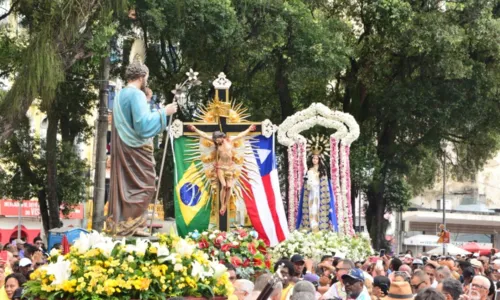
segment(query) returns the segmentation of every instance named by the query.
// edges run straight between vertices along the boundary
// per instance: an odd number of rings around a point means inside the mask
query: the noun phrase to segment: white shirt
[[[433,288],[437,288],[438,284],[438,283],[435,279],[431,286]]]

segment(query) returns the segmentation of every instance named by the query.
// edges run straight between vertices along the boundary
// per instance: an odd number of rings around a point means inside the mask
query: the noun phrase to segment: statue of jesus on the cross
[[[221,215],[225,214],[230,198],[232,194],[232,189],[234,185],[234,176],[235,169],[233,160],[234,156],[233,150],[234,148],[233,142],[243,138],[251,132],[256,130],[256,126],[252,125],[246,130],[233,137],[228,136],[224,133],[220,131],[214,131],[212,137],[206,133],[198,129],[193,125],[188,125],[189,130],[196,132],[200,137],[214,143],[215,147],[216,158],[214,168],[216,172],[218,180],[220,184],[220,200],[221,206],[219,211]]]

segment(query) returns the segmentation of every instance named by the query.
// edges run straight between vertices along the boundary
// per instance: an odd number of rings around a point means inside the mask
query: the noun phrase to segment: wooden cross
[[[228,122],[228,115],[223,112],[231,107],[229,96],[229,89],[231,85],[230,81],[226,79],[224,73],[220,73],[217,80],[215,80],[213,84],[215,88],[215,97],[212,105],[208,107],[209,111],[215,112],[215,116],[216,122],[211,123],[199,122],[183,122],[183,134],[186,136],[197,136],[198,134],[189,130],[189,126],[193,125],[198,129],[209,134],[209,135],[215,131],[221,131],[228,135],[235,135],[247,129],[251,125],[256,125],[256,130],[250,135],[259,135],[262,131],[262,126],[260,122],[250,122],[234,123]],[[229,229],[229,217],[230,203],[227,203],[227,208],[225,214],[221,215],[217,209],[219,230],[226,231]],[[220,205],[220,184],[218,190],[215,194],[215,198],[211,201],[217,201],[217,207]],[[218,99],[225,99],[224,103]]]

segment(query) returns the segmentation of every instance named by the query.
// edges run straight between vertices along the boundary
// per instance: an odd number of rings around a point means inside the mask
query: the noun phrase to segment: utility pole
[[[108,124],[108,96],[110,67],[110,59],[109,54],[107,56],[101,59],[100,76],[100,91],[99,112],[97,128],[97,139],[95,155],[96,154],[93,203],[92,228],[97,231],[102,231],[104,222],[104,207],[105,191],[106,169],[106,162],[107,158],[106,151]]]
[[[445,203],[446,183],[446,147],[445,150],[443,152],[443,185],[442,210],[442,215],[443,219],[442,222],[444,226],[444,229],[442,230],[446,230],[446,207]],[[446,254],[446,243],[443,242],[443,256],[447,255]]]

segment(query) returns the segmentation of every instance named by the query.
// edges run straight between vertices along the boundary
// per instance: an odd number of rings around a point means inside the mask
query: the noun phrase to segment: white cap
[[[406,259],[406,258],[410,259],[413,257],[409,254],[407,254],[403,257]]]
[[[20,268],[21,267],[25,267],[31,265],[32,265],[32,261],[30,259],[26,258],[22,258],[19,263]]]
[[[479,260],[475,259],[471,259],[470,262],[473,267],[479,268],[483,267],[482,263]]]

